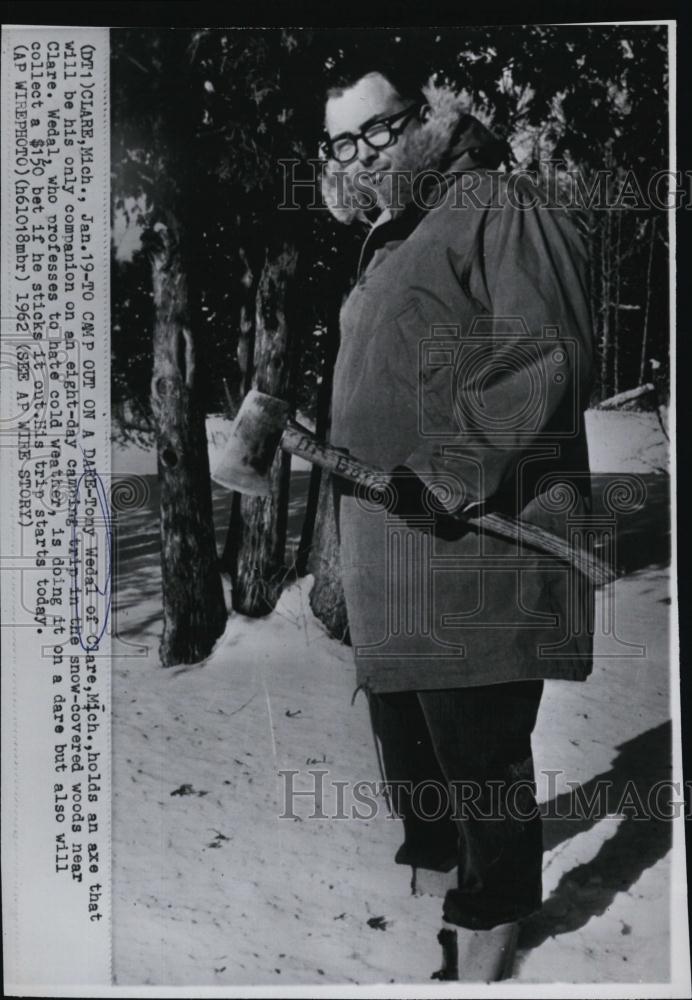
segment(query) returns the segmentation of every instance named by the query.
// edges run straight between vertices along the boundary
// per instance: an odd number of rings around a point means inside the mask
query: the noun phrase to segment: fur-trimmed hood
[[[430,111],[428,118],[418,129],[401,137],[400,142],[404,144],[403,157],[405,168],[411,174],[433,171],[443,173],[468,169],[480,166],[496,168],[505,157],[507,145],[499,140],[480,119],[483,115],[476,110],[465,92],[456,92],[447,85],[436,85],[431,79],[423,89]],[[323,200],[331,213],[340,223],[351,224],[356,220],[367,222],[366,208],[372,209],[372,195],[354,186],[353,180],[354,170],[328,160],[323,167],[321,181]],[[404,202],[407,198],[405,187],[398,188]]]

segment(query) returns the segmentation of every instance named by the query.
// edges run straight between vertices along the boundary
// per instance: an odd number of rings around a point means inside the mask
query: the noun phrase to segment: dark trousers
[[[447,892],[444,905],[444,919],[472,929],[485,929],[526,916],[541,906],[542,835],[540,815],[536,803],[531,740],[543,687],[543,681],[522,681],[470,688],[369,695],[374,730],[381,748],[383,766],[394,810],[403,820],[405,841],[397,853],[397,862],[444,872],[458,866],[458,887]]]

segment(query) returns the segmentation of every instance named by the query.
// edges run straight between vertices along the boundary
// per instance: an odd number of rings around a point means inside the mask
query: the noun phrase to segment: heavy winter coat
[[[334,377],[331,441],[356,457],[390,472],[405,466],[438,491],[438,503],[455,514],[477,503],[520,517],[581,545],[588,524],[589,476],[583,417],[593,361],[585,250],[579,236],[563,210],[537,204],[534,188],[478,166],[492,137],[475,120],[468,120],[450,136],[452,147],[440,202],[427,210],[412,204],[399,216],[375,226],[366,239],[358,279],[341,312],[341,341]],[[591,669],[593,592],[585,579],[569,566],[526,547],[473,531],[449,531],[430,505],[406,519],[343,489],[337,501],[344,589],[359,683],[374,691],[449,688],[535,678],[585,679]]]

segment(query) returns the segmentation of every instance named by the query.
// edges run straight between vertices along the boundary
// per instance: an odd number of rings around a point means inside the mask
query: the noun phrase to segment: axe
[[[270,496],[269,474],[275,453],[279,447],[372,492],[385,493],[390,480],[385,471],[362,463],[332,446],[320,442],[313,434],[290,417],[288,403],[256,390],[251,390],[244,399],[232,425],[229,438],[219,461],[212,472],[212,479],[227,489],[256,496]],[[593,554],[570,544],[555,534],[516,518],[496,512],[486,513],[464,515],[463,520],[479,531],[519,542],[571,564],[596,585],[604,585],[615,580],[615,573]]]

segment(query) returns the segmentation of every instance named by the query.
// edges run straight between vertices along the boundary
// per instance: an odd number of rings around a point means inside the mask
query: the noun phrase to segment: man
[[[465,517],[485,508],[504,512],[574,540],[589,505],[588,465],[582,413],[587,401],[592,354],[586,256],[579,237],[562,210],[537,204],[536,190],[496,170],[504,148],[451,91],[428,86],[425,95],[388,71],[372,67],[328,91],[325,116],[325,198],[337,219],[369,223],[355,285],[341,311],[341,345],[334,373],[331,441],[359,459],[387,470],[391,479],[384,496],[355,494],[336,482],[342,573],[359,686],[367,692],[386,777],[406,836],[395,860],[413,867],[413,889],[445,895],[440,940],[446,956],[436,977],[491,981],[509,974],[520,920],[541,907],[541,821],[536,807],[531,740],[545,678],[584,680],[591,670],[592,591],[575,571],[530,549],[474,530]]]

